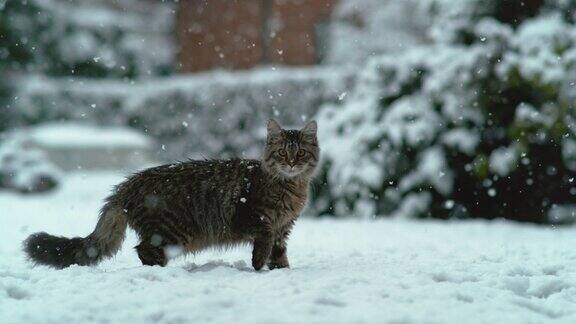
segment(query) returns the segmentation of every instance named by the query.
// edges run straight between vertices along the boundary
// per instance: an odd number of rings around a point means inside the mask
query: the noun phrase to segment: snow
[[[73,63],[79,61],[87,61],[93,57],[94,53],[97,53],[101,45],[94,35],[86,31],[80,31],[65,39],[59,44],[59,52],[63,54],[61,57],[66,63]]]
[[[388,135],[392,143],[399,146],[405,143],[410,146],[429,145],[442,127],[440,116],[434,111],[423,96],[409,96],[398,100],[388,108],[388,112],[383,119],[384,132]]]
[[[254,322],[297,323],[323,322],[338,323],[386,322],[403,323],[477,323],[500,322],[533,323],[572,323],[576,321],[576,229],[572,227],[547,227],[500,221],[475,221],[457,222],[393,220],[383,219],[377,221],[300,219],[288,243],[292,269],[254,272],[250,265],[250,248],[245,247],[224,251],[207,251],[194,256],[176,258],[166,268],[141,266],[132,247],[137,243],[131,231],[121,253],[95,267],[72,267],[59,271],[29,264],[20,250],[20,242],[30,233],[41,231],[67,236],[86,235],[95,226],[97,209],[112,186],[122,179],[122,175],[107,173],[71,173],[64,178],[61,189],[50,194],[32,197],[0,192],[0,311],[3,323],[46,323],[79,322],[144,323]]]
[[[470,130],[462,128],[456,128],[448,131],[442,135],[442,142],[446,145],[457,150],[465,153],[469,155],[473,155],[477,146],[480,141],[479,134],[475,133]]]
[[[525,103],[521,103],[517,108],[515,118],[519,121],[527,123],[538,124],[543,125],[547,127],[552,127],[557,117],[558,113],[555,109],[548,109],[548,111],[542,112],[538,110],[533,106]]]
[[[432,200],[431,194],[428,192],[412,192],[407,194],[405,198],[400,203],[396,211],[389,215],[394,218],[405,218],[414,217],[418,215],[422,215],[426,213]]]
[[[400,181],[399,188],[402,192],[408,192],[429,183],[433,187],[440,193],[447,196],[452,190],[454,180],[451,171],[448,167],[444,152],[441,148],[433,147],[422,152],[417,168],[413,171],[409,173]]]
[[[490,170],[502,177],[507,176],[517,165],[519,157],[519,150],[516,145],[509,147],[501,147],[494,150],[492,152],[489,159],[489,166]]]
[[[150,148],[153,144],[150,138],[135,130],[122,127],[104,127],[78,123],[73,123],[55,122],[53,123],[45,123],[29,129],[27,133],[34,142],[45,147],[120,147],[142,148],[145,149]]]
[[[498,74],[504,78],[516,68],[522,76],[527,79],[558,85],[567,79],[573,72],[571,67],[576,59],[574,55],[574,41],[576,34],[576,29],[573,25],[566,23],[559,14],[551,14],[537,17],[526,21],[518,28],[518,32],[511,39],[510,45],[514,50],[506,53],[497,69]]]

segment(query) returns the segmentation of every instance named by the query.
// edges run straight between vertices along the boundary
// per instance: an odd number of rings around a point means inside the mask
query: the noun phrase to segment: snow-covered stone
[[[101,127],[87,124],[59,122],[61,123],[47,123],[17,130],[7,136],[17,137],[25,147],[30,148],[42,153],[46,160],[55,165],[60,169],[66,171],[82,169],[109,170],[135,170],[152,163],[155,143],[151,138],[135,130],[122,127]]]
[[[49,160],[45,152],[33,146],[20,134],[2,134],[0,144],[0,188],[5,188],[15,190],[22,193],[33,193],[49,191],[57,186],[61,175],[61,170]]]

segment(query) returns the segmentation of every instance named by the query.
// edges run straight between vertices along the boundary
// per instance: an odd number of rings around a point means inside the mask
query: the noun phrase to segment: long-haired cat
[[[253,243],[252,266],[259,271],[266,263],[270,269],[289,267],[286,251],[286,241],[295,222],[306,203],[309,185],[319,160],[319,149],[317,137],[317,125],[315,121],[310,122],[300,130],[286,130],[281,128],[277,122],[270,120],[267,126],[267,138],[262,160],[235,159],[229,160],[193,160],[181,163],[163,165],[145,170],[130,177],[116,187],[101,210],[99,220],[93,232],[86,237],[69,238],[52,236],[44,232],[33,234],[24,241],[24,250],[33,262],[59,268],[67,267],[73,264],[92,265],[107,257],[113,256],[121,247],[127,226],[135,230],[141,242],[135,247],[143,265],[167,265],[166,248],[172,246],[180,247],[189,252],[196,252],[209,247],[230,246],[245,243]]]

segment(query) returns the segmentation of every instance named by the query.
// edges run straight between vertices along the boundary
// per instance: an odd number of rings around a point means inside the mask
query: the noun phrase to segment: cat
[[[241,159],[221,160],[193,160],[150,168],[130,176],[116,187],[106,200],[94,231],[86,237],[67,238],[50,235],[44,232],[32,234],[24,242],[24,250],[31,261],[57,268],[64,268],[74,264],[81,265],[93,265],[116,254],[123,242],[127,225],[137,232],[140,242],[135,248],[143,265],[166,265],[168,261],[167,248],[176,247],[192,253],[211,247],[228,247],[246,243],[253,245],[252,266],[257,272],[267,265],[270,270],[289,267],[286,242],[293,226],[306,204],[309,186],[318,164],[320,151],[317,138],[317,122],[311,121],[300,130],[285,130],[272,118],[267,125],[267,136],[262,160]]]

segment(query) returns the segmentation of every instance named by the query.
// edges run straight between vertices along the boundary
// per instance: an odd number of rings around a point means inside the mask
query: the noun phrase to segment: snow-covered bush
[[[567,222],[573,219],[573,211],[548,213],[571,203],[576,197],[576,113],[574,109],[576,65],[576,30],[573,3],[568,1],[524,1],[487,1],[473,0],[456,2],[431,0],[420,4],[430,12],[433,21],[429,33],[433,44],[412,49],[404,53],[376,58],[369,62],[357,80],[356,87],[342,106],[326,106],[319,112],[320,135],[325,161],[322,177],[327,184],[316,189],[314,208],[338,215],[396,215],[408,217],[501,217],[539,222]]]
[[[335,102],[354,80],[349,70],[336,71],[324,68],[261,68],[252,71],[236,72],[216,72],[132,82],[78,79],[74,83],[57,79],[29,79],[22,83],[17,94],[18,99],[14,104],[12,126],[33,124],[48,120],[74,120],[109,125],[122,125],[137,128],[156,138],[163,148],[159,153],[158,159],[184,158],[189,156],[202,157],[248,156],[254,157],[260,154],[265,135],[265,121],[274,116],[286,124],[301,125],[305,119],[314,115],[321,104],[328,102]]]
[[[15,190],[22,193],[33,193],[49,191],[57,186],[62,172],[52,163],[48,159],[44,152],[30,145],[23,133],[19,132],[15,132],[9,135],[4,134],[0,146],[0,188]]]
[[[171,67],[173,50],[169,37],[161,34],[170,30],[172,21],[172,10],[170,3],[138,3],[138,1],[121,0],[120,5],[132,9],[123,11],[111,4],[93,1],[35,0],[0,0],[0,67],[18,71],[22,73],[34,72],[52,75],[65,75],[95,77],[130,77],[152,75],[167,72]]]

